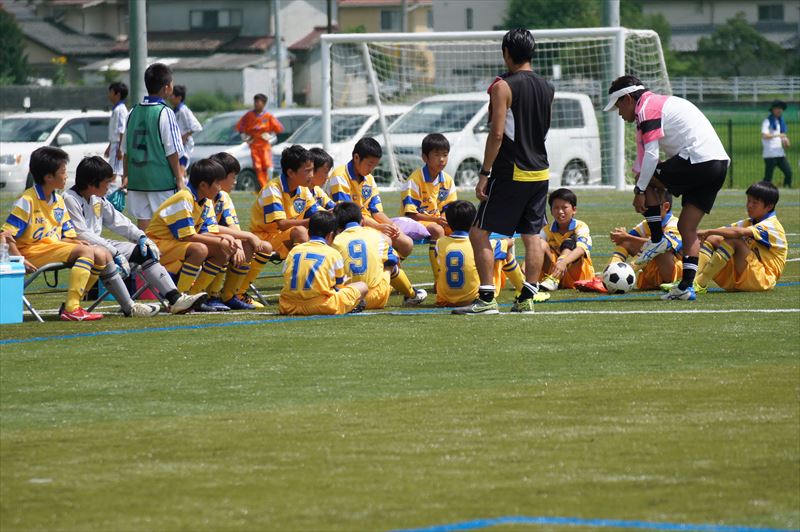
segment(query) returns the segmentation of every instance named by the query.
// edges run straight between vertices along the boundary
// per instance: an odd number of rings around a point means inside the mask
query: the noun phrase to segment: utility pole
[[[332,4],[333,0],[327,0],[327,33],[330,34],[332,33]]]
[[[408,30],[408,0],[402,0],[401,5],[401,32],[405,34]]]
[[[277,84],[276,93],[276,107],[279,108],[283,107],[283,48],[281,40],[280,7],[280,0],[273,0],[274,34],[274,40],[276,48],[276,80]]]
[[[618,27],[621,25],[620,16],[620,0],[603,0],[602,9],[602,26],[609,27]]]
[[[146,0],[129,0],[128,4],[129,10],[129,51],[131,95],[133,96],[133,103],[139,103],[146,94],[144,83],[144,73],[147,66],[147,34],[146,11]]]

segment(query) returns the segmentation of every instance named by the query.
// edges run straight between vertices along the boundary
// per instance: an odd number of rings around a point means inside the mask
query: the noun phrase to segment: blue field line
[[[361,314],[351,314],[327,316],[323,315],[307,316],[284,316],[260,320],[252,320],[186,325],[181,325],[139,329],[129,329],[102,331],[39,337],[0,340],[0,345],[18,344],[54,340],[60,340],[153,332],[166,332],[180,330],[191,330],[279,323],[294,321],[308,321],[328,319],[356,318],[360,316],[383,315],[390,316],[405,315],[450,314],[453,309],[448,307],[436,308],[419,308],[412,310],[398,310],[386,312],[368,312]],[[542,303],[549,304],[556,304],[601,301],[619,301],[655,297],[652,292],[618,295],[606,295],[553,300],[549,300]],[[784,287],[799,286],[800,282],[790,282],[786,283],[778,283],[775,287]],[[710,288],[708,292],[724,292],[718,288]],[[499,307],[510,307],[512,303],[503,303]]]
[[[658,530],[665,531],[735,532],[800,532],[796,529],[784,529],[729,525],[673,523],[629,520],[605,519],[586,519],[569,517],[529,516],[505,516],[505,517],[482,519],[457,523],[438,525],[428,527],[408,529],[398,529],[393,532],[450,532],[481,529],[499,525],[518,524],[553,525],[587,527]]]

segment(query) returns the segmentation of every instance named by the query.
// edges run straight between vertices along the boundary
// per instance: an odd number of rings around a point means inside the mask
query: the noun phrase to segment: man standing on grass
[[[545,141],[550,125],[554,88],[541,76],[532,71],[531,62],[535,48],[534,38],[528,30],[520,28],[509,31],[503,38],[502,47],[503,58],[509,71],[496,79],[489,88],[490,99],[489,110],[490,131],[486,143],[484,158],[476,188],[476,196],[481,202],[469,235],[480,280],[478,298],[471,305],[452,311],[457,314],[498,314],[493,277],[494,256],[489,233],[494,232],[509,236],[520,233],[525,247],[525,281],[520,294],[512,306],[511,312],[532,313],[534,298],[544,300],[550,294],[538,294],[538,284],[544,259],[539,233],[546,221],[546,207],[549,177],[549,165]]]

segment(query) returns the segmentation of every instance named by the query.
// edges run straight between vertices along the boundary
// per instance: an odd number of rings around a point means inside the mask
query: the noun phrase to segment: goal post
[[[340,125],[336,115],[348,109],[371,107],[380,119],[370,131],[382,142],[386,155],[382,167],[392,185],[400,185],[413,166],[421,166],[420,142],[425,133],[442,132],[450,139],[452,172],[458,184],[468,186],[477,178],[476,164],[480,164],[486,135],[487,88],[494,78],[505,71],[501,48],[504,31],[476,32],[387,33],[373,34],[329,34],[321,36],[322,94],[322,142],[327,151],[337,139],[332,138],[332,127]],[[616,113],[602,113],[612,79],[627,73],[637,76],[650,88],[664,94],[672,94],[659,37],[654,31],[604,27],[598,28],[531,30],[537,44],[532,67],[551,82],[556,90],[548,146],[552,174],[563,185],[603,185],[624,189],[634,147],[632,126],[624,124]],[[422,100],[426,101],[392,127],[391,123],[402,111]]]

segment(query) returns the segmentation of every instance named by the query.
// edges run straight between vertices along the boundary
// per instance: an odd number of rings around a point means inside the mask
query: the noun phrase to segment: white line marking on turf
[[[795,262],[800,261],[800,258],[790,258],[792,259],[787,259],[787,262]]]
[[[536,312],[537,315],[559,315],[582,314],[686,314],[713,314],[736,313],[796,313],[800,312],[800,308],[792,309],[680,309],[658,310],[600,310],[596,311],[588,310],[564,311],[546,311]]]

